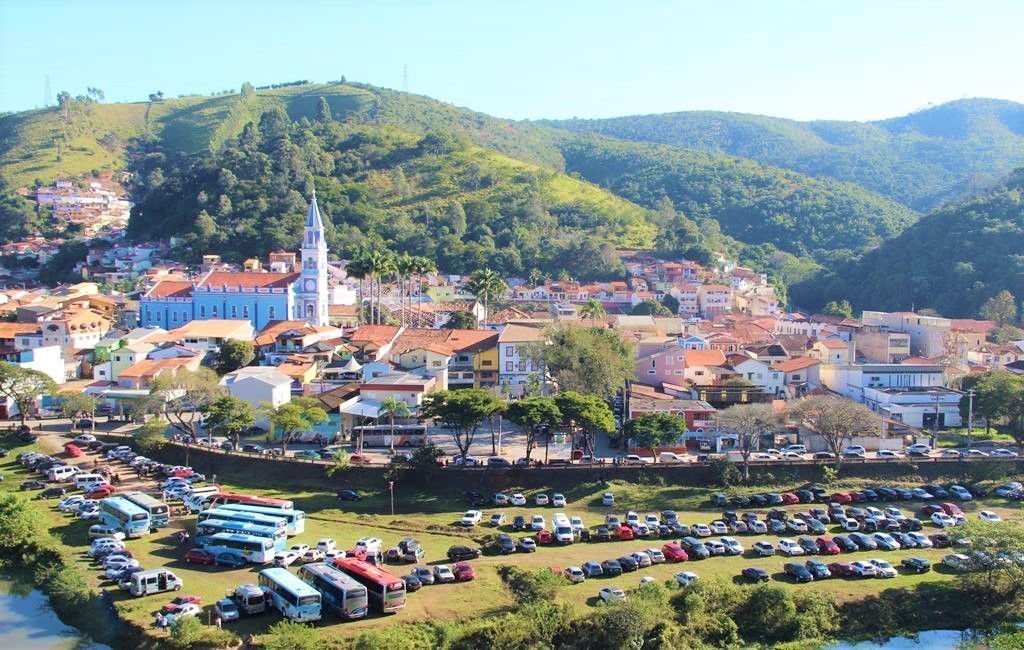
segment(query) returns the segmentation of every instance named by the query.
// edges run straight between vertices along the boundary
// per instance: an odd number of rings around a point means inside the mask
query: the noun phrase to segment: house
[[[358,305],[332,304],[328,306],[328,320],[329,324],[336,327],[353,328],[358,326],[359,316],[359,309]]]
[[[226,374],[220,381],[220,385],[224,386],[232,396],[244,400],[254,408],[258,409],[267,404],[274,408],[291,401],[291,394],[292,378],[280,372],[275,368],[267,366],[248,366]]]
[[[725,313],[731,311],[732,307],[732,295],[733,291],[731,287],[724,285],[706,284],[708,285],[699,285],[697,289],[700,312],[707,318],[711,318],[715,315]]]
[[[40,324],[34,323],[0,322],[0,352],[8,352],[42,346],[42,334]]]
[[[111,320],[99,312],[89,309],[65,311],[63,315],[40,323],[42,334],[42,345],[47,346],[55,345],[65,349],[93,349],[100,340],[104,337],[111,327]]]
[[[823,339],[815,342],[808,353],[809,357],[817,359],[826,364],[840,364],[844,365],[852,362],[851,347],[850,343],[835,339]]]
[[[362,363],[383,358],[389,353],[394,342],[403,329],[397,326],[385,325],[361,325],[348,338],[350,344],[355,348],[354,355]]]
[[[305,386],[313,382],[319,374],[323,362],[308,354],[296,354],[287,357],[275,367],[278,372],[291,378],[292,382],[292,390],[301,392]]]
[[[865,325],[857,330],[853,337],[856,353],[868,363],[897,364],[911,356],[910,335],[904,332],[897,332],[883,326]]]
[[[506,387],[510,394],[519,395],[524,394],[530,375],[542,373],[542,369],[537,362],[529,358],[529,351],[532,347],[542,343],[546,340],[543,330],[536,328],[517,325],[508,325],[500,333],[498,339],[498,351],[499,359],[498,378],[501,385]],[[542,384],[544,377],[540,377]]]
[[[255,332],[253,326],[249,320],[237,320],[209,319],[207,320],[194,320],[176,329],[170,330],[164,338],[169,341],[181,342],[188,347],[216,352],[226,340],[253,341]]]
[[[729,367],[748,382],[766,392],[779,396],[783,394],[785,383],[785,376],[783,372],[772,368],[768,362],[742,354],[734,353],[727,356],[726,361]]]
[[[129,389],[148,389],[156,378],[164,376],[173,376],[182,371],[193,371],[200,368],[201,356],[197,355],[193,357],[182,357],[158,360],[145,359],[137,362],[120,372],[117,381],[119,387]]]
[[[868,387],[864,389],[863,403],[884,417],[921,429],[944,429],[948,427],[959,427],[962,423],[959,406],[963,393],[958,391],[939,386],[915,388],[874,388]]]
[[[930,358],[944,356],[949,352],[949,339],[952,327],[952,320],[945,318],[921,315],[913,312],[893,312],[863,311],[862,316],[863,324],[885,327],[892,331],[902,332],[909,335],[911,354]]]
[[[820,374],[822,384],[834,392],[856,401],[865,402],[865,390],[890,388],[903,389],[927,389],[945,386],[945,367],[938,363],[922,362],[923,363],[826,365],[821,367]]]
[[[771,366],[772,370],[783,373],[783,380],[785,385],[795,396],[799,396],[808,390],[821,386],[820,373],[821,361],[810,357],[796,357]]]

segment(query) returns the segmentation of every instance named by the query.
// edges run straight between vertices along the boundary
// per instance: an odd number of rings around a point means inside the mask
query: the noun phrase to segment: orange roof
[[[178,298],[187,297],[191,295],[194,283],[186,281],[179,281],[165,280],[159,282],[150,289],[144,296],[148,298]]]
[[[118,377],[139,378],[154,377],[162,371],[169,370],[174,370],[188,365],[193,362],[196,357],[177,357],[165,359],[147,359],[139,361],[131,365],[120,373]]]
[[[303,329],[309,326],[306,321],[292,320],[276,320],[270,322],[259,332],[254,341],[257,346],[261,346],[273,344],[279,334],[286,331],[294,329]]]
[[[0,322],[0,339],[13,338],[18,335],[31,334],[40,331],[40,324],[35,322],[31,323],[4,322]]]
[[[961,319],[951,319],[951,329],[955,331],[962,331],[985,334],[996,328],[996,322],[989,320]]]
[[[363,325],[359,327],[350,335],[349,340],[354,343],[371,343],[381,346],[391,342],[399,331],[400,327],[388,325]]]
[[[423,347],[424,350],[447,356],[451,356],[454,351],[447,346],[439,343],[431,343]]]
[[[817,342],[830,349],[847,349],[847,345],[845,342],[833,339],[825,339],[817,341]]]
[[[445,343],[449,347],[454,351],[478,350],[493,347],[498,343],[498,332],[491,330],[476,330],[452,329]]]
[[[187,337],[211,338],[248,337],[252,332],[249,320],[211,319],[206,320],[193,320],[178,328],[168,332],[164,339],[171,341]]]
[[[630,391],[632,395],[647,397],[653,399],[670,400],[674,399],[674,397],[665,393],[657,391],[655,388],[641,384],[634,383],[630,385]]]
[[[705,350],[686,350],[684,353],[684,360],[687,367],[700,366],[719,366],[725,364],[725,355],[721,350],[713,349]]]
[[[214,271],[209,273],[200,281],[198,286],[225,286],[231,288],[282,288],[290,286],[299,278],[300,273],[274,273]]]
[[[502,331],[499,336],[499,342],[523,343],[528,342],[542,342],[546,340],[545,334],[542,329],[517,325],[507,325]]]
[[[358,314],[358,307],[355,305],[328,305],[328,314],[331,316],[354,316]]]
[[[816,365],[820,365],[820,360],[807,357],[796,357],[774,365],[772,368],[779,371],[786,372],[791,372],[811,367]]]

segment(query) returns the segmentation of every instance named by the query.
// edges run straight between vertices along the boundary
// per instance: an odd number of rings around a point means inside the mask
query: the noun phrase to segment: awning
[[[343,414],[372,418],[379,418],[381,405],[378,401],[364,399],[360,397],[357,397],[343,404],[339,408],[339,412]]]

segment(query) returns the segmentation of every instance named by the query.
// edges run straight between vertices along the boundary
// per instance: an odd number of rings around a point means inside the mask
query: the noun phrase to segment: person
[[[165,627],[165,622],[164,615],[158,611],[155,616],[155,625],[159,628]]]
[[[215,624],[218,629],[222,629],[222,620],[220,616],[218,614],[215,619]]]
[[[255,635],[251,633],[246,636],[245,642],[245,648],[248,649],[253,648],[255,644]]]

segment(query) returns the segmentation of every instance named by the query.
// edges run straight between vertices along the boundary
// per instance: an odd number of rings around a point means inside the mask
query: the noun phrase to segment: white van
[[[658,455],[658,462],[665,463],[673,463],[684,462],[685,458],[674,452],[660,452]]]
[[[71,480],[79,471],[77,468],[68,466],[57,466],[49,469],[47,475],[48,480],[51,482],[65,482]]]
[[[73,481],[76,488],[88,491],[90,489],[107,482],[106,478],[98,474],[79,474],[74,477]]]
[[[128,590],[134,597],[167,591],[179,591],[183,586],[183,581],[169,570],[161,568],[140,572],[132,575]]]

